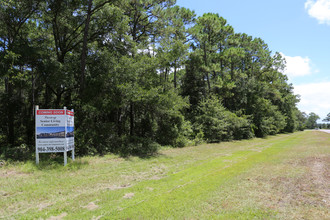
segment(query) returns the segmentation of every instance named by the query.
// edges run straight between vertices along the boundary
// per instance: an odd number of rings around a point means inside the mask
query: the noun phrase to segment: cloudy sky
[[[300,110],[307,113],[314,112],[319,115],[322,120],[330,111],[330,0],[227,0],[177,0],[177,4],[195,11],[195,13],[199,16],[207,12],[217,13],[226,19],[229,24],[234,27],[235,32],[243,32],[255,37],[260,37],[268,44],[270,49],[274,52],[280,52],[286,59],[287,63],[287,67],[285,72],[288,76],[289,82],[293,84],[295,93],[300,95],[301,100],[298,106]]]

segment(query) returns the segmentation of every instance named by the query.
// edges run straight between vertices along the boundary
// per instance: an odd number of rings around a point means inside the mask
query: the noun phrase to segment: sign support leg
[[[37,105],[35,105],[35,116],[34,114],[35,120],[35,139],[36,155],[36,164],[39,165],[39,154],[37,144],[37,120],[36,122],[37,115],[37,111],[39,108],[39,106]]]
[[[68,165],[67,164],[67,151],[65,149],[64,154],[64,166]]]
[[[36,164],[39,165],[39,154],[37,150],[36,153]]]
[[[73,162],[75,159],[75,155],[74,154],[75,152],[73,148],[72,151],[72,156],[71,154],[72,158]]]

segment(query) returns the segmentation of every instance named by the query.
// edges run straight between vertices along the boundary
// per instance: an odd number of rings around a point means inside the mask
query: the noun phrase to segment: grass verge
[[[113,155],[101,157],[84,157],[64,167],[59,162],[47,163],[36,166],[33,162],[14,164],[0,168],[0,218],[22,218],[31,219],[35,218],[82,219],[222,219],[278,218],[293,219],[299,218],[316,219],[326,219],[329,214],[329,192],[330,134],[313,131],[274,136],[266,139],[257,139],[176,149],[165,149],[156,157],[145,159],[133,157],[124,159]]]

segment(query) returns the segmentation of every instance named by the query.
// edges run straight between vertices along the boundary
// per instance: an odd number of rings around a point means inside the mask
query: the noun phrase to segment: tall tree
[[[2,98],[1,102],[5,118],[3,118],[3,123],[8,129],[4,129],[10,145],[14,147],[16,139],[15,123],[20,117],[20,113],[19,104],[22,100],[21,91],[21,84],[24,80],[26,67],[23,60],[27,60],[27,51],[29,48],[29,28],[33,26],[33,24],[28,22],[32,18],[39,8],[39,1],[11,1],[8,0],[0,2],[0,48],[1,78],[4,79],[4,93],[1,94]]]
[[[223,61],[218,52],[222,53],[224,49],[225,41],[228,37],[233,31],[232,27],[226,24],[226,20],[221,17],[217,14],[207,13],[197,19],[195,26],[191,29],[194,41],[193,48],[195,48],[195,52],[199,54],[203,63],[202,69],[204,73],[208,88],[209,94],[211,91],[211,77],[216,78],[221,69],[219,62],[221,65]]]
[[[177,89],[178,81],[178,68],[182,67],[183,63],[186,59],[186,55],[188,52],[189,45],[188,42],[190,37],[189,30],[189,25],[191,25],[194,19],[195,15],[193,12],[188,9],[176,6],[165,9],[162,13],[163,13],[162,26],[164,27],[159,37],[160,41],[159,46],[157,51],[157,55],[162,61],[161,68],[167,69],[166,73],[171,72],[167,70],[171,69],[173,76],[172,78],[173,82],[173,87]],[[164,74],[164,81],[169,77]]]
[[[313,112],[311,112],[308,116],[306,123],[306,127],[310,129],[313,129],[317,127],[317,120],[321,118],[316,114]]]

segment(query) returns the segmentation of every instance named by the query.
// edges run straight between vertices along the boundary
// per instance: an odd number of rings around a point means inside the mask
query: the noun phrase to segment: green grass
[[[295,219],[299,218],[312,219],[326,219],[329,215],[329,178],[328,171],[330,160],[330,134],[314,131],[274,136],[266,139],[256,139],[175,149],[163,149],[157,157],[145,159],[134,157],[124,159],[113,155],[101,157],[85,157],[69,163],[66,167],[62,167],[62,160],[42,161],[38,167],[32,162],[10,164],[0,169],[0,218],[11,219],[28,219],[56,217],[66,219],[220,219]]]

